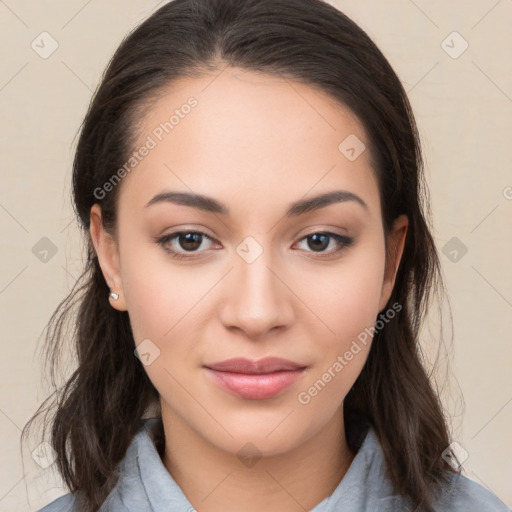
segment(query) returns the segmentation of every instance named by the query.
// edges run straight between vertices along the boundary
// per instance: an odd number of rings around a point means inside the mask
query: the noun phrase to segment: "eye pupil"
[[[201,234],[197,233],[187,233],[179,235],[179,242],[182,248],[192,250],[197,249],[201,244]],[[193,244],[191,246],[186,244]]]
[[[311,243],[312,240],[313,244],[309,243],[308,245],[314,250],[324,250],[329,244],[329,236],[325,234],[320,234],[316,233],[308,237]]]

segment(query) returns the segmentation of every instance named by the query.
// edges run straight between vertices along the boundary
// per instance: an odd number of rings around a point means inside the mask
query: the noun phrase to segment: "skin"
[[[99,205],[92,206],[90,234],[107,284],[121,297],[110,305],[121,311],[128,311],[136,345],[148,338],[161,352],[145,369],[160,395],[166,442],[163,463],[197,511],[308,511],[333,492],[355,456],[347,446],[343,421],[343,400],[363,368],[371,343],[367,344],[308,404],[299,403],[298,394],[309,389],[365,329],[372,326],[389,301],[409,224],[405,215],[397,218],[386,255],[377,181],[366,149],[355,161],[349,161],[337,147],[351,133],[370,146],[363,127],[348,109],[312,87],[260,73],[228,67],[219,74],[182,79],[168,88],[141,122],[138,145],[192,95],[199,102],[120,183],[117,235],[104,232]],[[230,394],[215,384],[202,365],[236,357],[258,358],[279,356],[309,366],[297,382],[269,400],[244,399]],[[165,190],[195,192],[215,198],[229,207],[230,215],[209,213],[192,207],[164,202],[144,207],[153,196]],[[341,188],[358,195],[367,204],[367,210],[355,201],[340,202],[290,219],[284,216],[291,202]],[[201,231],[212,237],[200,239],[195,249],[177,239],[166,243],[191,258],[186,260],[175,259],[154,239],[180,230]],[[319,250],[306,236],[327,231],[354,238],[354,243],[336,253],[337,241],[330,237]],[[250,264],[235,251],[249,235],[263,252]],[[236,455],[249,441],[261,457],[250,467]]]

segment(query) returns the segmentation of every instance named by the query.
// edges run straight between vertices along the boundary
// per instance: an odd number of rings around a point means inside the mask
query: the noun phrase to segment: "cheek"
[[[298,401],[305,406],[311,403],[315,409],[324,410],[326,415],[332,415],[350,389],[362,370],[370,349],[375,325],[379,311],[379,305],[384,269],[384,245],[376,238],[349,257],[340,265],[314,274],[302,273],[302,291],[306,304],[314,304],[315,310],[325,328],[312,337],[316,343],[318,359],[316,364],[299,396]]]
[[[377,237],[362,244],[337,264],[327,267],[316,267],[314,272],[303,268],[300,272],[299,295],[322,322],[324,326],[321,337],[324,348],[328,350],[343,350],[347,344],[366,328],[373,326],[378,315],[385,267],[384,252],[384,243]]]
[[[123,289],[125,293],[131,326],[136,345],[141,344],[150,355],[149,364],[144,364],[144,369],[155,387],[165,400],[186,404],[190,397],[184,392],[179,383],[187,381],[187,373],[191,368],[199,365],[199,359],[194,348],[200,338],[201,327],[198,318],[204,304],[201,300],[211,287],[211,283],[198,272],[194,272],[165,262],[164,258],[140,254],[133,252],[128,261],[123,262]]]
[[[323,304],[319,309],[322,319],[330,330],[323,329],[323,335],[314,337],[317,360],[303,386],[298,391],[296,399],[304,414],[311,416],[312,422],[308,428],[313,432],[332,417],[338,409],[360,374],[368,357],[373,337],[373,330],[378,312],[378,302],[374,295],[381,289],[367,276],[368,282],[360,280],[353,274],[350,279],[342,281],[345,286],[335,291],[335,282],[330,294],[332,301],[327,300],[327,294],[323,294]]]
[[[190,271],[191,267],[182,267],[171,263],[165,253],[151,244],[150,247],[127,252],[122,265],[123,290],[125,295],[131,323],[136,343],[145,338],[156,339],[158,344],[164,344],[173,337],[190,314],[194,314],[195,305],[206,295],[211,285],[201,272]]]

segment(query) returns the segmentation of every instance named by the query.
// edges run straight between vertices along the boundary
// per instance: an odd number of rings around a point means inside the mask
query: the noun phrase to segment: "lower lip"
[[[294,370],[286,370],[265,374],[245,374],[214,370],[209,368],[206,368],[213,377],[216,383],[228,391],[237,396],[247,399],[264,399],[273,397],[294,383],[304,372],[305,368]]]

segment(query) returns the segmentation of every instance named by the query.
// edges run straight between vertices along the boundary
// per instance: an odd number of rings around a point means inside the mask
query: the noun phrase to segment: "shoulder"
[[[143,482],[140,473],[140,465],[148,466],[147,472],[150,477],[154,477],[155,467],[160,464],[165,475],[169,478],[167,471],[161,462],[157,449],[163,441],[163,425],[160,418],[143,418],[121,462],[116,470],[117,480],[102,504],[100,510],[105,511],[116,510],[114,511],[128,510],[124,504],[124,500],[130,504],[131,509],[141,512],[147,510],[146,487],[147,483]],[[81,508],[76,494],[69,492],[52,501],[37,512],[78,512]]]
[[[59,497],[53,501],[48,504],[36,512],[75,512],[75,506],[74,508],[75,500],[75,496],[70,493],[64,495]]]
[[[480,512],[485,510],[487,512],[511,512],[509,508],[497,497],[483,486],[459,473],[450,476],[451,482],[448,484],[446,492],[440,500],[440,510],[447,510],[456,512],[460,511],[469,512]]]
[[[378,437],[374,428],[370,426],[362,444],[353,463],[354,468],[349,468],[345,479],[347,484],[351,477],[356,476],[358,482],[354,484],[354,489],[361,489],[362,484],[370,495],[370,502],[366,509],[362,504],[360,510],[389,510],[394,512],[406,510],[412,510],[408,498],[395,494],[393,486],[386,473],[384,457]],[[460,473],[448,472],[447,477],[447,483],[437,490],[432,504],[436,512],[512,512],[497,496],[483,486]],[[350,494],[346,487],[345,492]]]

